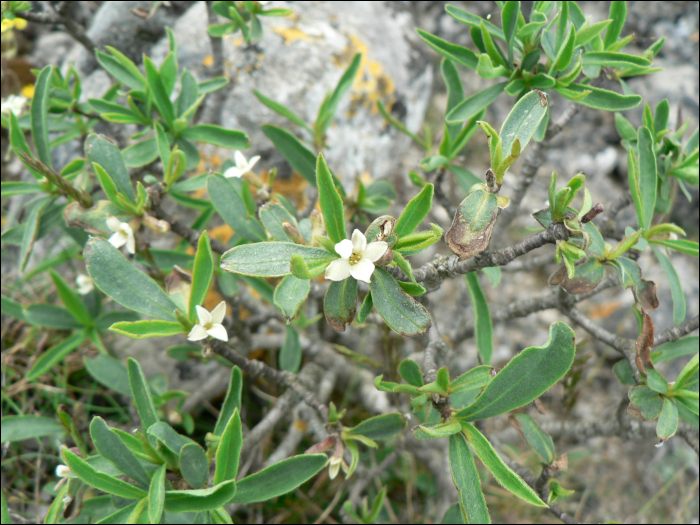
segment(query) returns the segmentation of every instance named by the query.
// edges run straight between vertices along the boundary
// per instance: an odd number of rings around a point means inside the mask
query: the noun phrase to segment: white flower
[[[21,95],[10,95],[0,104],[2,113],[8,115],[12,113],[16,116],[20,116],[28,99]]]
[[[78,293],[82,295],[86,294],[90,292],[94,289],[94,282],[92,278],[88,276],[83,274],[79,274],[76,279]]]
[[[109,229],[115,233],[109,238],[109,242],[116,248],[120,248],[126,244],[128,252],[135,255],[135,240],[133,230],[129,224],[122,222],[114,216],[108,215],[107,218],[106,223]]]
[[[64,477],[68,476],[71,472],[71,468],[66,465],[61,464],[56,467],[56,471],[55,472],[57,477]]]
[[[384,241],[378,241],[367,244],[365,235],[355,228],[351,240],[346,239],[335,245],[335,251],[342,257],[333,261],[326,269],[324,278],[334,281],[341,281],[351,276],[358,280],[369,283],[375,268],[374,262],[381,258],[387,252],[388,244]]]
[[[194,326],[188,335],[188,340],[193,341],[198,341],[204,339],[208,336],[224,341],[228,341],[228,336],[226,331],[222,324],[226,311],[226,305],[223,300],[211,313],[204,308],[198,305],[196,306],[199,323]]]
[[[224,176],[228,178],[234,177],[239,178],[248,172],[252,170],[253,166],[260,160],[260,156],[254,156],[248,161],[240,151],[236,151],[234,155],[235,161],[235,167],[231,167],[225,171]]]

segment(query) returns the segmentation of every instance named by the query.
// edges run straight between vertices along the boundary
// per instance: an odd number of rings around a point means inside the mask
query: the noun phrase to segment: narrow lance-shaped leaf
[[[151,479],[148,496],[148,511],[150,523],[159,523],[163,512],[165,499],[165,477],[167,465],[163,463],[156,471]]]
[[[489,307],[479,282],[477,274],[474,271],[465,275],[471,303],[474,310],[476,343],[481,360],[484,364],[490,364],[493,350],[493,329]]]
[[[684,321],[686,314],[686,301],[682,284],[680,279],[672,263],[663,251],[655,246],[651,246],[666,275],[670,286],[673,303],[673,318],[674,324],[679,324]]]
[[[120,193],[124,194],[128,199],[134,202],[136,198],[125,162],[119,149],[116,144],[103,135],[89,134],[85,142],[85,150],[86,156],[89,162],[98,164],[104,169],[114,182]]]
[[[464,523],[481,523],[486,524],[490,523],[490,518],[481,486],[481,482],[470,450],[464,435],[460,432],[449,436],[449,449],[450,467],[454,484],[458,491],[460,509]]]
[[[547,506],[527,483],[508,467],[485,437],[480,433],[478,429],[469,423],[463,422],[462,424],[463,432],[469,444],[483,463],[501,485],[516,496],[529,504],[541,507]]]
[[[293,490],[319,472],[325,465],[328,459],[325,454],[311,454],[292,457],[277,463],[257,473],[246,477],[238,483],[238,490],[232,502],[244,504],[265,501]]]
[[[347,238],[347,233],[345,223],[344,211],[342,199],[335,186],[334,180],[323,156],[323,154],[319,154],[316,167],[316,177],[319,194],[319,202],[325,222],[329,238],[336,244]]]
[[[296,316],[300,308],[308,296],[310,289],[310,280],[299,279],[293,275],[289,275],[282,280],[275,290],[274,297],[274,302],[282,311],[287,320],[289,321]]]
[[[159,421],[154,403],[151,396],[151,392],[139,363],[134,359],[130,357],[127,360],[127,364],[130,386],[142,425],[142,431],[145,433],[151,426]]]
[[[299,255],[310,269],[314,270],[324,265],[328,265],[332,261],[337,258],[323,248],[319,248],[282,242],[264,242],[237,246],[224,254],[221,258],[221,268],[232,273],[250,276],[265,277],[283,277],[291,274],[290,261],[294,255]]]
[[[544,346],[527,348],[514,358],[497,374],[474,404],[458,412],[457,416],[468,421],[473,421],[495,416],[525,405],[541,395],[566,374],[573,362],[575,351],[573,330],[563,322],[556,322],[550,328],[550,338]]]
[[[494,102],[504,90],[508,82],[505,81],[485,89],[467,98],[446,115],[445,119],[448,124],[452,123],[461,122],[469,119]]]
[[[394,228],[394,232],[400,237],[413,233],[430,211],[431,207],[434,190],[433,184],[426,184],[418,195],[411,199],[398,219]]]
[[[520,434],[540,457],[545,463],[550,464],[555,458],[555,451],[553,441],[550,435],[540,428],[532,417],[526,414],[516,414],[510,417],[513,424]]]
[[[166,511],[175,513],[192,512],[201,512],[213,510],[229,502],[235,496],[237,487],[234,480],[230,480],[206,489],[185,490],[179,491],[166,491],[165,496],[165,503],[164,507]]]
[[[216,454],[216,468],[213,480],[214,485],[229,480],[235,480],[237,475],[243,438],[241,420],[237,407],[221,435],[221,439],[218,446]]]
[[[53,66],[49,65],[41,70],[37,79],[31,105],[30,115],[32,134],[39,160],[48,167],[52,167],[48,134],[48,123],[49,95],[51,87],[51,78],[53,70]]]
[[[275,145],[275,147],[290,164],[292,168],[299,172],[309,183],[316,187],[316,155],[305,145],[291,133],[279,127],[268,125],[263,125],[262,129],[267,138]]]
[[[355,317],[357,300],[357,293],[358,285],[356,279],[350,277],[341,281],[332,281],[328,289],[324,301],[324,313],[327,321],[333,329],[339,332],[344,332],[347,325],[351,323]]]
[[[298,372],[302,361],[302,351],[300,339],[298,331],[292,326],[287,326],[285,340],[278,354],[278,369],[294,373]]]
[[[520,148],[522,152],[525,148],[536,131],[540,122],[546,113],[548,104],[546,95],[540,92],[535,90],[522,97],[515,105],[510,112],[503,124],[500,131],[500,135],[502,142],[502,149],[505,156],[510,155],[514,143],[517,138],[520,142]]]
[[[60,362],[70,353],[81,345],[88,337],[84,330],[72,336],[64,339],[41,355],[34,363],[26,377],[27,381],[33,381],[51,370],[54,366]],[[6,434],[3,428],[3,437]]]
[[[188,483],[195,489],[202,489],[209,479],[209,461],[203,448],[198,443],[189,443],[182,447],[179,459],[180,469],[183,476]]]
[[[267,235],[259,221],[253,215],[249,217],[243,192],[243,183],[241,179],[233,179],[227,178],[220,174],[211,174],[207,180],[207,189],[213,205],[227,224],[232,227],[234,231],[249,241],[257,242],[267,240]]]
[[[93,279],[97,287],[118,303],[132,310],[168,321],[177,321],[174,312],[178,308],[159,286],[149,277],[139,270],[105,239],[93,238],[85,246],[84,253],[88,272]]]
[[[372,440],[387,439],[400,433],[405,429],[407,422],[400,413],[392,413],[377,416],[367,419],[358,425],[346,431],[350,435],[361,435]]]
[[[447,58],[456,62],[461,65],[472,69],[476,69],[478,61],[476,53],[470,49],[456,44],[451,43],[427,32],[417,28],[418,34],[425,43],[436,52]]]
[[[194,264],[189,304],[189,314],[190,320],[194,322],[197,316],[196,307],[202,304],[209,291],[212,279],[214,267],[214,259],[207,233],[203,232],[199,239]]]
[[[643,208],[644,223],[638,226],[648,229],[650,226],[656,202],[657,181],[658,179],[657,174],[656,157],[654,151],[654,140],[650,131],[647,127],[643,126],[638,129],[638,153],[639,185],[641,193],[641,204]]]
[[[100,455],[109,461],[123,473],[143,486],[147,488],[150,484],[150,479],[144,468],[127,446],[112,429],[111,430],[100,416],[94,417],[90,425],[90,435],[92,440]]]
[[[213,434],[220,437],[237,408],[240,412],[242,391],[242,371],[235,365],[232,370],[225,399],[219,414]]]
[[[381,268],[376,268],[371,280],[370,287],[373,303],[388,326],[399,334],[407,336],[413,336],[425,333],[429,330],[432,322],[429,314],[426,309],[403,291],[392,275]]]

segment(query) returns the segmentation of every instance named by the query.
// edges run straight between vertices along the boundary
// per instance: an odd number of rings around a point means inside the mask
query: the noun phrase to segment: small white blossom
[[[367,244],[365,235],[355,228],[351,240],[346,239],[335,245],[335,250],[341,257],[333,261],[326,269],[324,278],[334,281],[341,281],[351,276],[357,280],[369,283],[375,268],[375,261],[379,260],[388,250],[388,244],[384,241],[377,241]]]
[[[135,240],[133,230],[129,224],[121,221],[116,217],[109,215],[107,217],[106,223],[109,229],[115,233],[109,238],[109,242],[116,248],[120,248],[126,244],[128,252],[135,255]]]
[[[68,476],[71,472],[71,468],[66,465],[61,464],[56,467],[56,471],[55,472],[57,477],[64,477]]]
[[[2,114],[9,115],[11,113],[18,117],[21,115],[25,105],[28,99],[21,95],[9,95],[6,100],[2,101],[0,105]]]
[[[84,274],[79,274],[76,279],[77,286],[77,290],[79,294],[84,295],[90,292],[94,289],[94,282],[92,278]]]
[[[199,323],[194,326],[188,335],[188,340],[193,341],[198,341],[204,339],[208,336],[224,341],[228,341],[228,336],[226,330],[221,323],[223,321],[226,311],[226,305],[223,300],[215,309],[210,312],[198,305],[196,306]]]
[[[224,176],[228,178],[234,177],[239,178],[249,171],[251,171],[254,166],[259,160],[261,156],[254,156],[248,161],[240,151],[236,151],[234,155],[235,163],[235,167],[231,167],[225,171]]]

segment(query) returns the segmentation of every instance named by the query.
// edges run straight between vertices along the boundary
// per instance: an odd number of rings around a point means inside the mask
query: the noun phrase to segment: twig
[[[489,250],[467,260],[459,261],[457,256],[447,257],[440,255],[436,255],[433,261],[413,270],[416,281],[425,283],[426,289],[435,290],[446,278],[452,278],[487,267],[506,265],[515,259],[529,252],[546,244],[552,244],[559,240],[567,240],[570,234],[562,223],[554,223],[545,230],[514,245],[498,250],[493,251]],[[391,269],[393,276],[408,280],[398,269]]]
[[[688,320],[681,324],[674,326],[655,336],[654,344],[658,345],[669,342],[675,341],[699,328],[700,324],[700,319],[698,315],[693,318]]]
[[[456,209],[452,205],[448,196],[443,192],[442,186],[446,173],[446,168],[443,164],[437,171],[434,181],[434,193],[437,200],[445,209],[450,217],[455,216]]]
[[[58,12],[54,9],[50,2],[40,2],[44,8],[44,12],[36,13],[30,11],[22,12],[18,16],[25,19],[30,22],[45,24],[62,24],[68,33],[85,48],[90,55],[94,57],[96,48],[95,44],[92,41],[87,35],[84,28],[73,19],[68,12],[70,5],[74,2],[63,2],[63,4]]]
[[[429,333],[428,332],[429,342],[425,350],[423,363],[424,373],[423,371],[424,382],[427,384],[435,381],[438,368],[436,357],[438,353],[444,352],[446,346],[444,341],[441,339],[433,316],[433,324]]]
[[[616,199],[608,208],[605,215],[606,219],[599,225],[599,229],[603,237],[612,238],[617,238],[617,226],[616,217],[620,211],[632,203],[632,198],[629,191],[626,191]]]

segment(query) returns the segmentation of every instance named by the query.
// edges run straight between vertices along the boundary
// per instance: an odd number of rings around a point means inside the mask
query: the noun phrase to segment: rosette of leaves
[[[236,481],[243,442],[242,424],[240,414],[242,375],[238,368],[233,368],[228,392],[213,432],[207,435],[205,447],[178,432],[167,423],[159,420],[149,385],[137,361],[129,358],[127,364],[130,391],[141,421],[141,428],[132,434],[109,426],[101,417],[94,417],[90,425],[90,435],[96,451],[92,454],[78,453],[66,447],[61,448],[61,457],[70,470],[68,481],[59,489],[47,515],[47,522],[55,522],[66,510],[69,502],[82,496],[89,487],[113,497],[99,499],[98,510],[107,522],[126,523],[146,521],[150,523],[190,522],[233,523],[225,507],[232,503],[246,504],[268,500],[291,491],[318,473],[328,461],[324,454],[295,455]],[[79,509],[74,517],[80,516],[82,505],[70,506]],[[61,419],[70,422],[70,417],[64,412]],[[210,465],[213,461],[216,465],[210,478]]]
[[[265,9],[261,2],[253,1],[235,2],[237,1],[217,1],[213,3],[212,8],[215,13],[230,21],[223,24],[216,24],[208,26],[208,34],[214,37],[222,37],[236,32],[240,29],[247,45],[253,40],[261,40],[263,36],[263,29],[259,17],[286,17],[292,14],[292,10],[283,8],[275,8]]]
[[[546,506],[534,490],[504,463],[489,441],[472,423],[479,420],[499,415],[528,404],[541,395],[565,375],[572,365],[575,353],[574,331],[564,323],[556,322],[550,328],[549,340],[544,346],[526,348],[496,374],[491,366],[485,365],[478,366],[451,380],[447,368],[438,369],[435,381],[425,384],[418,363],[407,359],[400,363],[399,372],[406,384],[383,381],[382,375],[375,378],[375,386],[382,391],[409,394],[416,413],[430,402],[439,411],[440,421],[422,423],[412,430],[418,439],[449,438],[452,476],[459,494],[459,505],[465,523],[489,523],[490,519],[470,447],[502,486],[521,499],[536,506]],[[554,459],[553,446],[538,446],[538,450],[550,464]],[[459,401],[462,408],[453,408],[451,400]]]
[[[505,172],[518,158],[535,133],[546,113],[548,105],[546,95],[536,90],[522,97],[513,107],[498,133],[487,122],[477,122],[488,138],[491,160],[491,167],[486,173],[486,184],[475,184],[469,189],[467,197],[460,203],[450,228],[445,236],[445,241],[453,252],[462,260],[470,258],[484,251],[488,246],[499,210],[508,206],[510,200],[498,194],[502,185]]]
[[[275,240],[240,245],[225,253],[221,259],[221,268],[235,274],[260,278],[283,277],[275,292],[275,302],[290,320],[294,317],[307,297],[310,289],[309,280],[321,276],[330,263],[339,258],[334,245],[347,238],[343,200],[322,154],[319,154],[316,167],[316,178],[322,215],[317,217],[306,227],[281,205],[271,204],[261,214],[261,219]],[[358,317],[359,322],[364,322],[372,307],[376,308],[388,326],[402,335],[412,336],[427,332],[431,323],[430,316],[423,306],[410,296],[423,294],[426,290],[415,281],[411,266],[405,258],[422,252],[441,238],[442,230],[434,224],[430,231],[418,232],[414,231],[430,211],[433,193],[433,185],[428,185],[410,202],[398,220],[388,216],[379,217],[368,228],[365,235],[368,242],[383,240],[390,246],[383,258],[378,261],[370,282],[370,291],[364,298]],[[331,282],[324,301],[325,317],[334,329],[341,331],[355,319],[358,291],[357,281],[351,276],[344,280]],[[398,281],[380,266],[398,266],[411,281]]]

